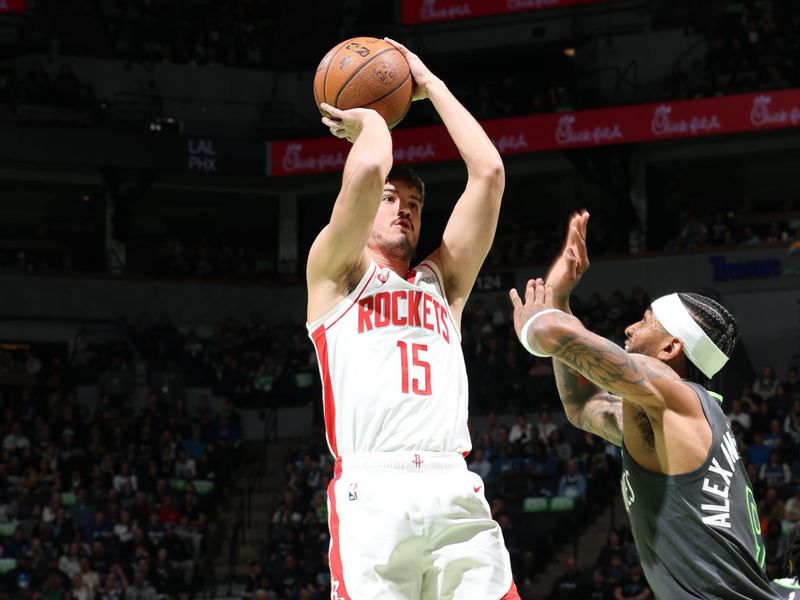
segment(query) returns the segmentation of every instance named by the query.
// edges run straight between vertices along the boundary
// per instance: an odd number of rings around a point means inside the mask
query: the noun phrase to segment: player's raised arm
[[[432,257],[443,270],[449,303],[457,320],[493,241],[505,182],[504,166],[499,153],[480,125],[452,94],[443,82],[432,73],[416,55],[400,44],[387,39],[405,55],[417,86],[415,99],[429,98],[441,118],[463,159],[468,170],[468,181],[465,189],[453,210],[443,235],[442,244]]]
[[[365,109],[339,110],[324,103],[321,107],[330,115],[322,118],[322,122],[338,137],[347,139],[353,143],[344,167],[341,188],[334,205],[330,220],[317,237],[310,250],[307,265],[307,278],[309,289],[309,320],[316,319],[333,305],[325,297],[340,293],[350,275],[366,268],[364,249],[381,199],[385,179],[392,165],[392,142],[386,122],[376,111]],[[316,293],[319,287],[323,287],[321,295]]]
[[[637,405],[650,414],[657,414],[669,409],[681,412],[693,399],[692,393],[670,366],[658,358],[628,352],[613,342],[586,329],[578,319],[555,308],[552,301],[552,289],[541,280],[530,280],[526,287],[524,304],[515,290],[511,290],[515,327],[522,343],[536,354],[558,359],[593,383],[598,387]],[[680,354],[682,347],[676,339],[673,347],[663,351],[674,356]]]
[[[553,357],[553,367],[557,388],[568,419],[574,426],[602,437],[618,446],[622,444],[622,398],[601,389],[558,358]],[[560,254],[552,264],[545,280],[553,288],[553,306],[570,315],[569,298],[573,290],[589,267],[589,261],[586,243],[586,235],[589,216],[587,210],[572,214],[569,221],[564,245]]]

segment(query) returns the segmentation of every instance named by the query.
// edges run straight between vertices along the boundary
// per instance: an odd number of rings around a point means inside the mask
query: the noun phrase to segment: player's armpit
[[[622,439],[622,399],[602,390],[579,373],[556,358],[552,361],[557,387],[567,418],[575,427],[600,436],[616,445],[621,445]]]
[[[568,419],[575,427],[599,436],[617,446],[622,446],[622,398],[601,391],[596,395],[581,405],[573,405],[565,404],[564,408]]]

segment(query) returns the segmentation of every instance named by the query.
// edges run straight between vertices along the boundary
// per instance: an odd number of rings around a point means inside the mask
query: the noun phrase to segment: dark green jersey
[[[781,595],[778,597],[788,600],[800,600],[800,584],[796,578],[790,577],[791,578],[774,579],[771,583],[772,588]]]
[[[771,587],[763,569],[765,554],[755,500],[729,424],[718,402],[700,385],[687,383],[696,391],[713,435],[712,444],[705,462],[698,470],[684,475],[666,476],[645,470],[623,449],[622,495],[629,514],[633,534],[645,574],[655,596],[660,600],[671,600],[697,598],[712,600],[771,600],[781,598]]]

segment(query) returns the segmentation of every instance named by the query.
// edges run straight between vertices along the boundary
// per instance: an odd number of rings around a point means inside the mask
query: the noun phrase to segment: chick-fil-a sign
[[[561,8],[584,4],[590,4],[609,0],[403,0],[402,9],[402,23],[409,25],[430,23],[531,11]]]
[[[506,155],[574,148],[607,146],[616,144],[649,142],[670,139],[693,138],[800,126],[800,89],[785,90],[692,100],[643,104],[620,107],[497,119],[482,122],[483,127],[501,154]],[[331,136],[309,139],[269,143],[268,175],[291,175],[342,170],[349,148],[349,143]],[[445,128],[441,126],[403,129],[402,125],[393,131],[393,150],[395,163],[415,163],[454,160],[460,156]]]
[[[25,8],[25,0],[0,0],[0,13],[24,12]]]

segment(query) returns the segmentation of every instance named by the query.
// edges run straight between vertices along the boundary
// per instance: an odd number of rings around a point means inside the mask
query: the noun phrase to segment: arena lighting
[[[183,127],[183,123],[171,117],[156,117],[149,125],[149,129],[151,132],[172,134],[178,134],[182,133]]]
[[[576,51],[574,47],[569,47],[564,49],[564,53],[567,57],[571,58],[575,58]]]

